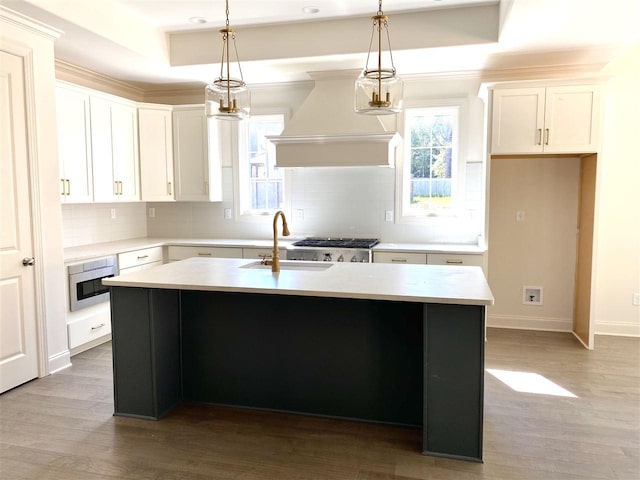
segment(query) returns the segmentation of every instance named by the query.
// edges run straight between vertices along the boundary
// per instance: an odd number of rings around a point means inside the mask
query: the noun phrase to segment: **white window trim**
[[[466,140],[468,136],[468,117],[469,107],[467,98],[458,97],[450,98],[424,100],[417,102],[405,102],[404,109],[398,120],[398,129],[402,134],[403,140],[397,148],[396,157],[395,222],[401,224],[429,224],[446,219],[459,218],[464,215],[465,195],[466,155]],[[407,183],[405,168],[407,157],[406,145],[410,147],[410,138],[407,138],[405,115],[407,110],[435,108],[458,107],[458,129],[456,154],[452,164],[452,194],[453,208],[448,212],[435,212],[424,215],[416,215],[410,212],[405,212],[405,187]]]
[[[247,155],[247,146],[248,142],[246,137],[247,129],[240,124],[236,123],[233,130],[233,137],[237,143],[233,157],[233,202],[234,220],[239,222],[262,223],[267,223],[272,221],[274,213],[278,210],[272,210],[243,212],[241,208],[241,190],[240,159],[246,159]],[[287,217],[290,217],[291,207],[290,191],[291,179],[290,169],[283,167],[283,180],[284,186],[283,207],[281,208]],[[279,109],[257,110],[252,107],[251,116],[283,115],[285,127],[290,115],[290,110],[285,108]]]

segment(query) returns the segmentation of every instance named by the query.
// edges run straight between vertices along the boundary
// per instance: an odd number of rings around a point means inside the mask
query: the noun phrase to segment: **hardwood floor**
[[[413,429],[295,415],[199,405],[181,405],[159,422],[112,417],[111,349],[108,343],[73,357],[73,367],[54,375],[33,381],[0,396],[0,478],[9,480],[30,479],[46,480],[147,479],[325,480],[504,479],[613,479],[636,480],[640,478],[640,339],[597,336],[595,351],[584,350],[570,334],[489,329],[486,347],[486,368],[537,373],[572,393],[575,398],[514,391],[491,374],[485,373],[484,464],[477,464],[420,455],[421,433]]]

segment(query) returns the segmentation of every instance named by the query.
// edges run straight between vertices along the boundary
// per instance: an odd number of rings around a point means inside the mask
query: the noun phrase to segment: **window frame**
[[[467,135],[468,99],[457,97],[453,98],[423,100],[409,103],[405,102],[404,110],[398,120],[398,129],[402,134],[403,140],[396,153],[396,182],[395,215],[396,223],[417,224],[427,224],[435,222],[439,219],[446,219],[457,218],[463,215],[465,200],[465,176],[466,172],[465,149]],[[419,112],[425,110],[449,109],[450,108],[457,108],[457,128],[454,133],[451,170],[451,185],[452,193],[451,208],[446,210],[431,210],[419,215],[408,205],[410,193],[410,169],[411,136],[409,130],[408,112]]]
[[[274,213],[279,210],[283,210],[287,214],[291,211],[290,200],[290,173],[288,168],[279,167],[283,169],[283,203],[282,208],[262,210],[244,208],[247,193],[249,177],[247,173],[249,169],[247,164],[249,153],[249,140],[248,135],[250,118],[276,116],[281,116],[283,120],[283,129],[286,125],[290,112],[286,109],[271,109],[257,112],[253,108],[250,116],[247,120],[235,123],[233,128],[234,132],[232,136],[236,141],[237,148],[233,157],[234,203],[234,219],[238,221],[257,222],[264,222],[271,221]]]

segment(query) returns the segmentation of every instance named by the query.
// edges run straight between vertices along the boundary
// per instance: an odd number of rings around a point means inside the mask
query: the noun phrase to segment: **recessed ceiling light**
[[[319,12],[320,11],[319,7],[313,6],[307,6],[302,8],[302,12],[306,14],[315,14]]]
[[[205,18],[196,16],[197,17],[193,17],[189,18],[189,22],[196,24],[202,24],[207,23],[207,20]]]

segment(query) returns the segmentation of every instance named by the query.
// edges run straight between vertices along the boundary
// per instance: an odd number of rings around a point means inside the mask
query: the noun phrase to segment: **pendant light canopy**
[[[382,115],[399,113],[402,109],[403,81],[396,74],[390,43],[388,28],[388,17],[382,12],[382,0],[379,0],[379,6],[377,14],[372,17],[373,23],[370,44],[365,67],[355,83],[355,112],[365,114]],[[385,31],[390,67],[383,67],[382,55],[383,27]],[[374,37],[377,37],[377,65],[373,68],[369,68],[369,63]]]
[[[235,31],[229,27],[229,1],[226,0],[226,27],[220,30],[223,42],[220,76],[211,83],[205,87],[205,109],[207,117],[228,120],[241,120],[250,116],[250,93],[243,79],[242,72],[235,42]],[[239,78],[232,78],[230,68],[230,45],[232,41],[233,43]]]

